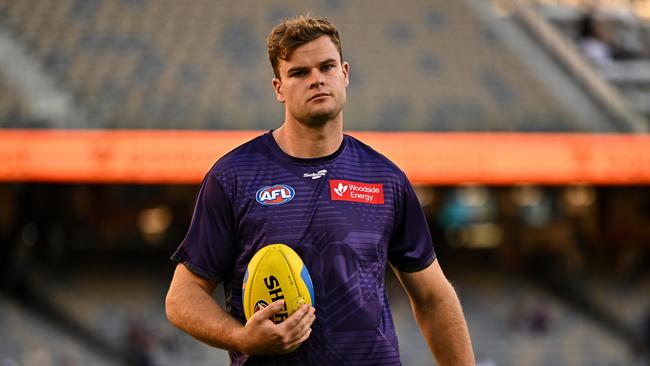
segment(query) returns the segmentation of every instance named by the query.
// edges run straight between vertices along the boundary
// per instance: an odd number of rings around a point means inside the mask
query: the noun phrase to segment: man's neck
[[[306,125],[293,121],[286,121],[277,129],[273,131],[273,137],[280,148],[287,154],[293,157],[300,158],[316,158],[330,155],[337,151],[341,144],[343,139],[342,119],[339,121],[332,121],[316,127]]]

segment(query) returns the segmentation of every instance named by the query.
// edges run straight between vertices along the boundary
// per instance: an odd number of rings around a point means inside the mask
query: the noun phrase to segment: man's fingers
[[[311,332],[311,323],[307,323],[299,325],[299,330],[297,327],[295,334],[293,338],[299,340],[304,338],[306,334],[312,333]]]
[[[314,308],[307,306],[307,308],[303,315],[301,316],[298,314],[295,319],[288,319],[281,325],[283,326],[288,338],[293,341],[302,337],[310,328],[313,323],[315,319]],[[297,314],[295,312],[292,316]]]
[[[249,323],[255,327],[260,327],[263,323],[268,322],[268,326],[259,328],[264,330],[267,334],[266,339],[270,341],[269,346],[276,347],[274,352],[272,347],[265,351],[261,352],[265,354],[274,354],[293,350],[306,340],[311,333],[311,326],[315,319],[315,309],[308,305],[303,305],[293,314],[290,317],[279,324],[275,325],[269,320],[275,314],[286,309],[284,300],[279,300],[262,309],[257,312],[249,319]],[[271,345],[275,342],[275,346]]]
[[[277,313],[284,309],[285,305],[284,300],[277,300],[270,305],[256,312],[249,320],[262,321],[267,320]]]
[[[304,342],[308,339],[311,334],[312,330],[310,327],[307,332],[298,340],[299,344],[303,343]]]
[[[295,328],[298,330],[297,334],[301,334],[306,331],[306,329],[311,327],[314,321],[315,321],[314,308],[310,308],[307,313],[300,321],[296,326]]]
[[[298,326],[298,325],[309,311],[310,305],[301,305],[292,315],[281,323],[281,326],[286,330],[290,330]]]
[[[301,337],[292,342],[287,345],[286,349],[288,350],[292,350],[296,348],[307,340],[311,334],[312,330],[310,327]]]

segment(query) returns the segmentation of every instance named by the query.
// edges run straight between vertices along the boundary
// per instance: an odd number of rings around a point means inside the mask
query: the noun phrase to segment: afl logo
[[[276,205],[280,205],[288,202],[294,198],[295,194],[295,190],[291,187],[287,185],[281,184],[277,184],[279,185],[266,186],[258,190],[256,194],[256,200],[261,204],[267,206]]]

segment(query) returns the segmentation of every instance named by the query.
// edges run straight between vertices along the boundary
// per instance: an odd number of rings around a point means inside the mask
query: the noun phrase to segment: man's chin
[[[307,116],[304,120],[306,125],[314,126],[318,126],[323,125],[332,120],[336,118],[341,112],[341,110],[335,110],[337,111],[329,110],[321,110],[323,111],[318,111],[311,114]]]
[[[306,120],[306,124],[312,126],[319,126],[324,125],[331,120],[332,120],[332,116],[330,115],[314,115],[316,116],[311,116]]]

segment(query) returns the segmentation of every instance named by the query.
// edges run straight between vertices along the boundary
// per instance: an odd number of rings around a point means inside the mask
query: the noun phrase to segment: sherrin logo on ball
[[[295,194],[295,190],[291,186],[283,184],[276,184],[276,185],[261,187],[256,193],[256,200],[263,205],[267,206],[276,205],[280,205],[288,202],[294,198]]]
[[[272,320],[277,324],[288,318],[292,314],[303,304],[314,306],[315,302],[314,292],[311,278],[307,269],[300,257],[295,251],[285,244],[271,244],[260,249],[252,258],[247,267],[242,286],[242,293],[244,310],[246,321],[256,312],[276,301],[283,299],[285,304],[283,309],[275,314]]]

